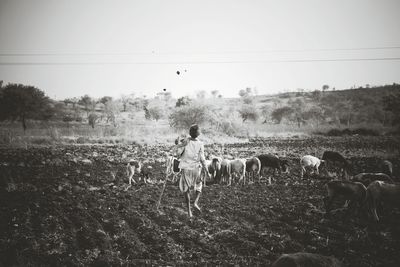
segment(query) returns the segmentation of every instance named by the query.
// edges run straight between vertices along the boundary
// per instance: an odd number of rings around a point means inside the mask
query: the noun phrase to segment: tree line
[[[28,120],[55,120],[67,123],[74,122],[85,122],[94,128],[97,123],[101,121],[112,124],[117,128],[118,122],[117,117],[122,113],[128,113],[132,115],[142,112],[146,120],[154,120],[167,119],[172,127],[177,129],[186,128],[194,123],[207,124],[229,134],[233,132],[234,113],[244,123],[255,121],[266,124],[270,123],[277,124],[285,123],[294,124],[300,127],[306,124],[311,124],[317,127],[322,124],[347,125],[363,122],[370,123],[380,123],[384,125],[400,125],[400,85],[396,84],[374,88],[364,88],[341,91],[329,91],[329,85],[323,85],[322,90],[290,92],[271,96],[258,96],[255,88],[248,88],[239,90],[240,100],[231,104],[219,94],[218,90],[212,90],[210,96],[219,104],[212,105],[206,100],[207,92],[199,91],[193,99],[187,96],[173,99],[170,92],[162,91],[152,98],[144,96],[124,95],[117,99],[107,96],[96,99],[88,95],[56,101],[51,99],[41,90],[33,86],[10,83],[4,86],[0,80],[0,121],[19,121],[25,132]]]

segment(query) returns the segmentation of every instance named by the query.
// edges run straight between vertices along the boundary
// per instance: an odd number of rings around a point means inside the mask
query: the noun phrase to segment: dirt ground
[[[301,155],[311,154],[321,157],[323,150],[335,150],[346,156],[353,164],[353,173],[381,171],[381,159],[388,159],[394,163],[394,176],[399,177],[399,140],[393,137],[355,137],[303,139],[256,139],[249,143],[224,146],[223,152],[240,157],[247,157],[264,153],[275,153],[288,159],[291,164],[289,174],[278,174],[273,177],[271,186],[264,182],[241,186],[228,187],[210,182],[204,190],[200,202],[202,213],[195,212],[193,220],[188,218],[184,204],[184,199],[176,185],[168,182],[159,212],[155,208],[162,186],[161,182],[164,178],[166,146],[83,146],[56,146],[24,148],[0,148],[0,266],[58,266],[183,265],[234,265],[238,266],[257,265],[268,266],[282,254],[302,251],[335,256],[347,266],[400,266],[400,214],[398,210],[386,208],[380,212],[381,220],[377,225],[366,213],[346,216],[344,209],[339,209],[329,219],[324,216],[323,198],[326,194],[324,184],[330,179],[325,175],[300,179],[299,159]],[[125,164],[129,158],[140,158],[150,172],[153,184],[139,183],[126,190],[127,180],[125,172]],[[207,146],[205,150],[210,151],[215,147]],[[336,203],[336,208],[341,207],[341,203]]]

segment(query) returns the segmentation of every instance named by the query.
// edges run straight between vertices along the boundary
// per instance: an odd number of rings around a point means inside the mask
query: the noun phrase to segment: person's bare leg
[[[198,203],[201,193],[202,192],[196,191],[196,195],[194,203],[194,207],[199,211],[201,211],[200,206],[199,208]]]
[[[189,217],[192,217],[192,214],[190,204],[190,194],[189,189],[188,191],[184,193],[187,206],[188,213]]]

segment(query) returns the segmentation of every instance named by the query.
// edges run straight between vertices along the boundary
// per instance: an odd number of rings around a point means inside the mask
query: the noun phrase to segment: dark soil
[[[176,185],[168,183],[158,213],[156,206],[162,185],[159,181],[164,179],[164,160],[167,146],[71,146],[37,147],[25,149],[0,148],[0,266],[71,266],[170,265],[269,265],[282,254],[302,251],[335,256],[347,266],[400,266],[400,214],[398,210],[387,208],[380,212],[381,221],[377,224],[364,212],[347,216],[345,210],[337,210],[329,219],[325,217],[322,198],[326,195],[324,185],[329,179],[323,175],[300,179],[299,159],[301,155],[311,154],[321,157],[323,150],[336,150],[346,156],[353,164],[353,172],[380,171],[381,159],[385,156],[394,163],[395,177],[399,176],[399,140],[388,137],[341,137],[337,138],[300,139],[257,139],[250,143],[225,146],[225,152],[242,157],[273,152],[290,159],[292,172],[273,176],[272,186],[265,183],[228,187],[211,183],[204,189],[200,202],[202,213],[195,212],[193,220],[188,218],[184,204],[184,199]],[[145,185],[140,182],[126,190],[125,162],[131,158],[140,158],[150,170],[154,184]]]

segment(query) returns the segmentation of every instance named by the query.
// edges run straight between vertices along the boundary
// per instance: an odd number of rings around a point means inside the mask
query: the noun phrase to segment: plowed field
[[[26,149],[0,148],[0,266],[63,266],[178,265],[208,264],[213,265],[268,265],[283,253],[303,251],[335,256],[347,266],[400,266],[400,214],[398,210],[384,209],[381,213],[381,221],[377,224],[365,213],[347,216],[343,210],[338,209],[330,219],[325,218],[322,198],[326,195],[324,184],[330,179],[325,175],[300,179],[299,156],[309,154],[321,157],[323,151],[328,149],[338,151],[351,161],[354,173],[380,171],[382,158],[386,158],[394,163],[394,176],[399,177],[399,140],[391,137],[340,137],[335,138],[301,139],[262,139],[243,144],[225,145],[225,152],[238,157],[246,157],[263,153],[275,153],[288,159],[291,164],[289,174],[278,174],[273,177],[271,186],[265,183],[229,187],[209,182],[200,199],[201,213],[194,213],[194,218],[188,219],[184,204],[184,199],[176,185],[168,183],[161,204],[160,212],[156,210],[156,204],[161,191],[165,168],[164,161],[168,146],[68,146],[34,147]],[[140,158],[151,171],[152,184],[139,183],[126,190],[125,162],[131,158]]]

